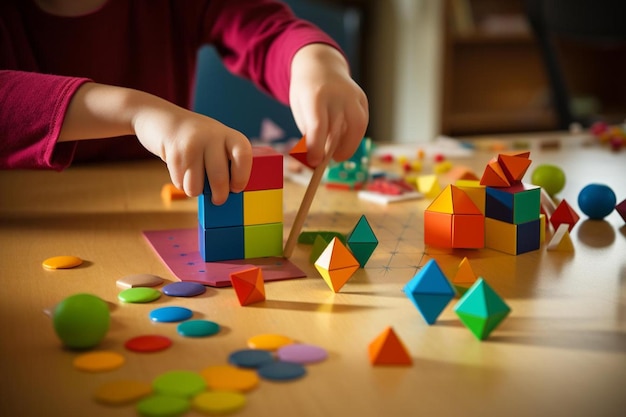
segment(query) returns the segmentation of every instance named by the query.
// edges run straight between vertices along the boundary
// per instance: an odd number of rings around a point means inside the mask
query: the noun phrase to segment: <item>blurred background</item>
[[[428,142],[440,135],[456,137],[568,129],[574,121],[586,127],[599,120],[614,124],[623,123],[626,118],[626,26],[622,21],[626,13],[626,2],[622,0],[285,0],[296,14],[317,24],[339,42],[349,57],[355,79],[362,85],[369,97],[371,118],[368,134],[374,141],[403,143]],[[198,81],[195,105],[197,111],[214,117],[254,138],[259,137],[263,121],[269,120],[282,129],[286,137],[298,137],[299,133],[287,108],[254,89],[249,82],[228,75],[211,47],[200,52]],[[217,103],[209,98],[217,96],[224,98]]]

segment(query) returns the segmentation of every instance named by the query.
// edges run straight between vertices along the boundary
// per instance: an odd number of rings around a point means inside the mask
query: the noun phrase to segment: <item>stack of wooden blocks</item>
[[[199,250],[205,262],[209,262],[277,256],[282,256],[283,250],[283,156],[270,147],[253,147],[253,163],[249,182],[242,193],[230,193],[226,202],[219,206],[212,204],[210,186],[206,181],[203,193],[198,199],[199,237]]]

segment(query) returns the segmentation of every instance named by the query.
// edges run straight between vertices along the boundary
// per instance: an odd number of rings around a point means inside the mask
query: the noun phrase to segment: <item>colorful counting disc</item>
[[[200,295],[206,292],[206,287],[201,284],[193,282],[175,282],[167,285],[162,288],[163,293],[169,296],[178,297],[190,297]]]
[[[169,338],[164,336],[158,335],[142,335],[130,339],[126,341],[125,345],[124,345],[126,349],[136,352],[140,352],[144,353],[161,351],[171,346],[172,342]]]
[[[174,396],[184,398],[190,398],[206,389],[206,383],[202,376],[195,372],[178,370],[176,371],[169,371],[155,378],[152,385],[155,392],[163,395]]]
[[[285,381],[297,379],[303,377],[306,373],[306,369],[302,365],[297,363],[283,362],[278,361],[261,366],[258,370],[259,376],[267,380],[280,381]]]
[[[180,323],[177,327],[177,332],[181,335],[187,337],[204,337],[213,335],[219,332],[220,326],[216,323],[211,321],[205,320],[191,320]]]
[[[123,302],[128,303],[146,303],[151,302],[156,300],[161,297],[161,292],[156,289],[147,287],[136,287],[132,288],[129,288],[122,291],[118,294],[118,299]]]
[[[277,334],[262,334],[251,337],[247,342],[248,346],[252,349],[257,349],[273,351],[278,349],[283,346],[293,343],[293,340],[285,336]]]
[[[198,394],[192,401],[192,407],[201,412],[209,414],[224,414],[236,411],[242,408],[246,403],[246,397],[242,394],[237,392],[219,391],[210,391]]]
[[[116,352],[106,351],[97,351],[83,354],[75,358],[73,364],[76,369],[89,372],[103,372],[116,369],[123,365],[125,361],[124,357]]]
[[[160,285],[164,280],[160,277],[155,275],[149,274],[135,274],[121,278],[116,281],[116,285],[122,288],[145,287],[152,287]]]
[[[152,388],[150,384],[146,382],[133,380],[115,380],[102,385],[94,392],[94,399],[101,403],[112,405],[122,405],[130,403],[148,395],[152,392]]]
[[[290,362],[302,364],[309,364],[323,361],[329,356],[326,350],[320,347],[306,344],[292,344],[284,346],[277,351],[277,355],[280,360],[284,362]]]
[[[242,369],[229,365],[217,365],[207,367],[200,372],[210,390],[219,391],[234,391],[241,392],[248,391],[256,387],[259,382],[259,378],[256,372],[252,370]]]
[[[245,349],[237,351],[230,354],[228,359],[230,363],[236,366],[246,368],[257,368],[268,363],[274,362],[274,357],[271,352],[265,350],[251,349]]]
[[[82,264],[82,259],[78,257],[74,256],[57,256],[46,259],[42,262],[42,266],[46,269],[54,270],[59,269],[67,269],[76,267]]]
[[[150,417],[173,417],[182,415],[190,409],[190,402],[186,399],[178,397],[162,395],[153,395],[142,400],[138,403],[136,409],[141,416]]]
[[[178,322],[186,320],[193,316],[193,312],[187,308],[175,306],[171,306],[169,307],[164,307],[155,309],[150,312],[149,316],[152,321],[159,322]]]

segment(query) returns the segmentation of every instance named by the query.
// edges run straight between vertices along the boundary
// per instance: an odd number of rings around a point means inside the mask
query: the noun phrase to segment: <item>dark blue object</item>
[[[163,293],[169,296],[178,297],[189,297],[196,296],[202,294],[206,292],[206,287],[201,284],[193,282],[175,282],[164,286],[162,289]]]
[[[233,352],[229,356],[228,362],[238,367],[249,368],[257,368],[275,361],[275,359],[271,352],[258,349],[244,349]]]
[[[616,205],[616,196],[613,190],[605,184],[589,184],[581,190],[578,196],[578,204],[583,213],[587,215],[590,219],[594,219],[598,220],[602,219],[611,213],[614,209]]]

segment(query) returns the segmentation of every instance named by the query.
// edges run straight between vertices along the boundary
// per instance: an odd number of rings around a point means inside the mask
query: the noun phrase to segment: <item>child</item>
[[[33,168],[64,169],[73,162],[144,157],[150,152],[166,162],[173,184],[192,196],[201,194],[206,171],[215,204],[224,203],[229,191],[240,192],[247,183],[251,167],[251,148],[248,140],[240,133],[208,117],[189,111],[194,83],[197,50],[204,44],[213,44],[231,71],[252,80],[256,85],[290,107],[297,125],[307,139],[309,162],[315,166],[321,162],[327,149],[335,147],[333,158],[339,161],[349,158],[358,147],[368,123],[368,103],[364,92],[350,77],[348,64],[335,42],[313,25],[295,17],[287,6],[275,0],[4,0],[0,5],[0,169]]]

